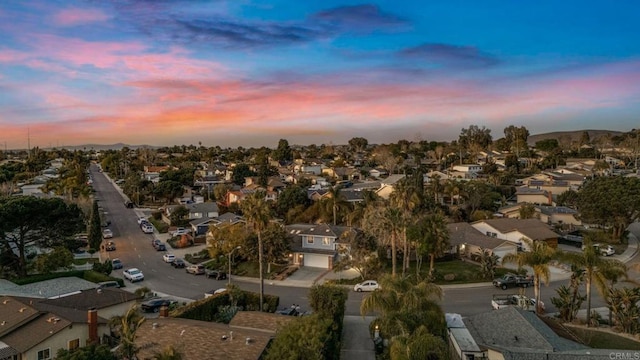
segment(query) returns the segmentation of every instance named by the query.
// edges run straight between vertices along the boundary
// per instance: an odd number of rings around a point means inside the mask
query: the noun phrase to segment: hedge
[[[203,299],[195,301],[171,311],[171,317],[184,318],[205,321],[228,322],[227,317],[220,313],[225,309],[234,304],[240,310],[251,311],[255,311],[259,310],[259,294],[236,289],[232,290]],[[264,312],[275,312],[279,304],[279,297],[265,294],[264,299],[265,305]]]

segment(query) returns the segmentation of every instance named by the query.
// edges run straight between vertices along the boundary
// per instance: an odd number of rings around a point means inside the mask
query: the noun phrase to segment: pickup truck
[[[495,294],[491,302],[493,310],[497,310],[511,306],[516,306],[524,310],[535,311],[535,299],[523,295],[515,294],[509,294],[505,295],[501,294]],[[545,303],[541,302],[541,307],[544,311],[544,304]]]
[[[503,275],[503,277],[494,279],[493,281],[493,285],[502,289],[505,290],[510,287],[517,287],[515,286],[526,288],[533,285],[533,277],[529,276],[522,276],[510,273]]]

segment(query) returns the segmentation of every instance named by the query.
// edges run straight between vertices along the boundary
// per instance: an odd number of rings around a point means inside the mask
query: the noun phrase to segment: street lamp
[[[232,284],[231,283],[231,257],[235,250],[237,250],[241,249],[241,246],[238,246],[233,249],[232,249],[228,255],[229,259],[228,260],[228,285]]]

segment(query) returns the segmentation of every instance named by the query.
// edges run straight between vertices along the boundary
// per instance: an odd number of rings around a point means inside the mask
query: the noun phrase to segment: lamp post
[[[233,249],[232,249],[228,255],[229,259],[228,260],[228,285],[232,284],[231,283],[231,257],[235,250],[237,250],[241,249],[241,246],[238,246]]]

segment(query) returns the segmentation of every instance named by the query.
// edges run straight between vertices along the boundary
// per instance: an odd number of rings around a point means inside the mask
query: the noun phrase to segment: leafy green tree
[[[165,204],[170,204],[174,199],[183,195],[184,191],[184,187],[181,183],[171,180],[167,180],[165,181],[161,181],[155,186],[154,191],[155,196],[165,199]]]
[[[90,345],[72,350],[69,350],[61,348],[58,351],[55,358],[57,360],[117,360],[116,356],[111,350],[109,346],[105,344],[90,344]]]
[[[376,243],[374,238],[358,232],[353,231],[354,234],[349,236],[349,246],[339,248],[339,260],[334,263],[334,271],[338,272],[353,268],[360,276],[362,280],[366,280],[373,273],[377,272],[380,268],[380,261],[375,252],[376,248]]]
[[[365,232],[378,240],[379,244],[385,248],[390,248],[392,264],[392,276],[395,277],[397,272],[397,247],[398,239],[402,236],[403,226],[402,211],[396,208],[387,206],[383,203],[376,204],[378,205],[366,209],[363,221]]]
[[[514,151],[519,158],[522,151],[526,151],[528,149],[527,142],[529,132],[527,128],[523,126],[519,127],[513,126],[515,125],[510,125],[504,129],[505,138],[509,146],[509,150]]]
[[[103,239],[102,234],[100,213],[99,210],[98,201],[94,200],[91,212],[89,225],[88,228],[88,244],[90,249],[99,250]]]
[[[278,195],[276,206],[276,210],[278,214],[283,217],[286,216],[289,210],[294,208],[299,205],[307,206],[310,201],[308,197],[306,189],[298,185],[294,185],[286,188]]]
[[[266,194],[263,190],[259,190],[246,197],[241,203],[241,208],[247,223],[257,235],[258,239],[258,258],[259,266],[260,288],[260,311],[263,311],[264,301],[263,302],[264,292],[264,271],[263,267],[264,263],[264,248],[262,236],[263,231],[265,230],[271,218],[270,208],[265,199]]]
[[[97,262],[94,263],[92,267],[93,271],[107,275],[107,276],[110,275],[113,270],[113,265],[111,259],[106,259],[103,263]]]
[[[616,176],[614,177],[598,177],[585,183],[579,193],[578,204],[578,209],[583,222],[586,223],[593,223],[612,227],[612,239],[621,239],[624,232],[629,225],[640,216],[640,178]]]
[[[182,353],[176,349],[176,348],[171,345],[170,345],[163,347],[162,351],[158,352],[155,353],[152,358],[154,360],[181,360],[184,358]]]
[[[321,360],[333,358],[325,355],[325,346],[330,340],[331,336],[328,330],[333,323],[331,318],[323,317],[318,314],[312,314],[314,315],[297,318],[287,324],[280,330],[267,351],[265,360]]]
[[[214,196],[216,201],[220,203],[224,201],[226,197],[227,191],[231,190],[231,186],[228,184],[218,184],[214,186],[213,191]]]
[[[165,181],[169,181],[176,182],[184,186],[193,186],[194,180],[194,169],[189,166],[184,166],[176,170],[172,169],[161,172],[160,176],[161,182]]]
[[[241,247],[240,252],[248,254],[256,250],[248,246],[248,240],[250,236],[249,229],[241,223],[234,224],[227,224],[218,226],[210,225],[209,230],[212,235],[207,241],[207,247],[211,259],[216,259],[221,256],[225,256],[239,246]]]
[[[535,148],[540,151],[548,152],[552,152],[554,150],[559,148],[559,144],[557,139],[545,139],[543,140],[537,141],[535,144]]]
[[[15,270],[19,276],[27,276],[26,250],[33,244],[44,248],[50,248],[64,244],[65,239],[80,231],[83,225],[83,219],[80,209],[74,204],[69,205],[59,198],[52,198],[42,199],[30,196],[21,196],[17,197],[0,198],[0,249],[17,249],[18,264]]]
[[[278,161],[289,161],[293,160],[293,156],[292,151],[287,140],[285,139],[280,139],[277,148],[273,153],[273,158]]]
[[[482,249],[480,256],[480,266],[481,276],[485,279],[493,279],[495,276],[495,271],[498,265],[499,257],[492,252],[491,250],[487,249]]]
[[[246,164],[242,163],[237,165],[233,168],[232,181],[233,183],[239,185],[243,186],[245,182],[245,178],[254,176],[257,174]]]
[[[350,207],[344,196],[341,192],[342,186],[334,186],[328,190],[328,197],[322,200],[322,202],[326,207],[332,215],[333,221],[333,225],[338,225],[338,217],[342,218],[342,214]]]
[[[430,333],[428,329],[424,326],[420,326],[417,330],[410,334],[404,334],[396,336],[392,339],[389,354],[391,360],[414,360],[449,359],[449,352],[447,344],[442,337],[436,336]]]
[[[429,278],[432,279],[435,266],[435,259],[443,255],[449,244],[449,232],[447,226],[447,221],[444,215],[441,211],[436,211],[427,214],[409,228],[408,233],[409,239],[417,243],[417,252],[419,256],[428,255],[430,260],[429,269]]]
[[[265,248],[264,259],[267,264],[267,273],[271,273],[271,264],[283,263],[282,262],[290,251],[290,240],[283,226],[276,223],[270,223],[265,229],[262,235],[263,244],[264,250]]]
[[[549,247],[547,243],[543,241],[533,241],[526,238],[522,239],[528,251],[506,254],[502,260],[503,264],[515,263],[519,269],[526,267],[531,267],[533,271],[534,281],[534,293],[537,306],[536,313],[540,314],[543,310],[541,306],[540,295],[540,282],[543,281],[547,286],[550,278],[550,262],[558,258],[558,256],[554,248]]]
[[[354,137],[348,141],[348,143],[351,149],[356,152],[360,152],[364,151],[367,147],[368,145],[368,141],[366,138],[360,137]]]
[[[346,307],[346,303],[348,296],[348,292],[344,287],[329,284],[313,285],[309,291],[309,303],[314,312],[319,314],[324,317],[328,317],[337,320],[341,320],[344,314]]]
[[[36,260],[36,267],[38,272],[46,274],[50,273],[59,269],[71,269],[73,262],[73,254],[69,250],[62,246],[57,246],[49,253],[39,255]]]
[[[536,209],[534,205],[532,204],[522,204],[519,209],[519,218],[522,219],[531,219],[535,218],[536,214]]]
[[[570,189],[558,195],[557,200],[557,204],[560,206],[566,206],[575,209],[578,207],[580,195],[575,191]]]
[[[186,226],[189,222],[188,215],[189,217],[189,211],[186,207],[181,205],[181,206],[176,207],[171,213],[170,218],[171,224],[175,226]]]

